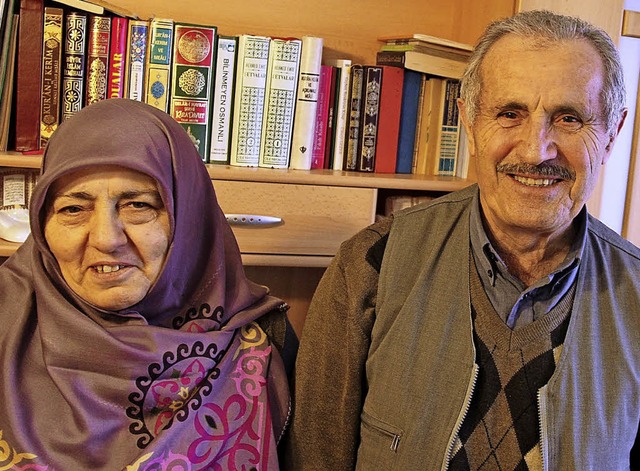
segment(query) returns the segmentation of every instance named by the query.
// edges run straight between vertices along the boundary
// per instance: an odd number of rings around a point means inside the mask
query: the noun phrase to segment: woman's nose
[[[111,252],[119,247],[126,244],[127,238],[122,222],[119,217],[117,210],[110,208],[99,208],[94,212],[90,229],[89,240],[90,244],[99,250],[105,252]]]

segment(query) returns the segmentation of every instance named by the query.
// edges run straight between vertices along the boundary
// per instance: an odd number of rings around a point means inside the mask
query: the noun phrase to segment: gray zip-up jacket
[[[301,341],[296,374],[294,419],[287,446],[287,470],[446,470],[452,444],[472,396],[477,369],[473,344],[469,289],[469,212],[476,185],[423,206],[411,208],[365,230],[345,243],[323,279],[310,308]],[[545,470],[624,470],[630,468],[630,455],[640,425],[640,250],[589,216],[585,250],[581,261],[570,323],[554,375],[539,394],[541,443]]]

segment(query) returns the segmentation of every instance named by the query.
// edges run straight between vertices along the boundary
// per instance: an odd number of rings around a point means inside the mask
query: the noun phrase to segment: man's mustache
[[[549,177],[557,179],[570,180],[575,180],[575,174],[567,168],[559,165],[548,164],[544,163],[539,165],[533,165],[521,163],[519,164],[498,164],[496,167],[496,171],[500,173],[511,174],[521,174],[533,177],[537,176],[542,177]]]

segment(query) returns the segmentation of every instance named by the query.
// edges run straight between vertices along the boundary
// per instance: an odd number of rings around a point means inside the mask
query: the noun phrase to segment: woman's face
[[[45,227],[45,238],[60,267],[63,277],[73,291],[88,302],[99,308],[117,311],[132,306],[143,299],[161,272],[171,239],[168,213],[159,194],[155,180],[143,173],[119,167],[106,166],[73,172],[60,178],[49,189]]]

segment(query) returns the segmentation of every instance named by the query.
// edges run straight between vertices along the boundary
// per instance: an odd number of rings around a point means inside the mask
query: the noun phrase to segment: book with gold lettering
[[[63,34],[63,9],[54,7],[44,7],[43,36],[42,73],[41,90],[41,114],[40,137],[40,148],[44,147],[53,133],[57,128],[60,122],[60,99],[62,50],[63,44],[62,38]]]
[[[287,168],[289,164],[296,97],[301,53],[302,49],[302,40],[295,38],[272,38],[269,48],[269,54],[267,70],[267,80],[265,90],[265,98],[259,163],[259,167],[276,168]]]
[[[217,45],[215,79],[213,93],[213,98],[211,122],[211,148],[209,156],[209,163],[229,164],[231,126],[233,115],[233,102],[236,64],[238,36],[225,36],[219,35]]]
[[[146,68],[145,91],[145,102],[165,112],[169,112],[169,102],[170,80],[171,65],[173,41],[173,27],[174,21],[170,19],[157,18],[153,18],[150,23],[149,32],[149,41]]]
[[[88,15],[83,12],[70,12],[64,17],[65,28],[63,58],[63,70],[61,100],[61,120],[63,121],[69,118],[79,111],[84,105],[85,66],[86,56],[86,45],[88,21]]]
[[[259,161],[266,83],[270,37],[244,34],[239,36],[234,103],[234,117],[232,125],[232,135],[230,164],[237,166],[259,166]]]
[[[130,19],[128,23],[128,29],[125,82],[126,86],[125,97],[131,99],[139,101],[143,101],[144,91],[144,71],[146,63],[147,47],[149,24],[149,20],[138,20]]]
[[[91,15],[89,23],[89,37],[87,57],[86,74],[86,91],[85,106],[107,98],[108,68],[110,39],[111,21],[111,17],[107,16]]]
[[[175,23],[174,34],[173,61],[171,75],[170,115],[187,131],[202,159],[206,161],[210,152],[211,122],[210,117],[217,34],[217,26],[197,25],[182,23]]]
[[[111,35],[109,51],[108,83],[107,94],[108,98],[123,98],[125,95],[125,74],[127,47],[128,25],[128,18],[122,17],[113,17],[111,27]]]

